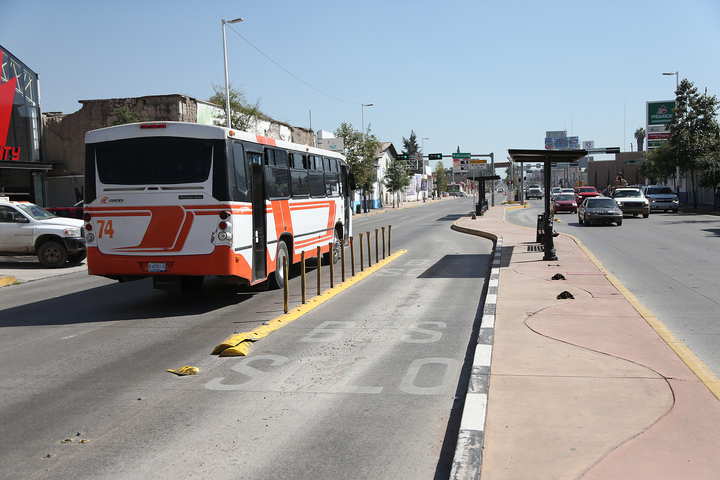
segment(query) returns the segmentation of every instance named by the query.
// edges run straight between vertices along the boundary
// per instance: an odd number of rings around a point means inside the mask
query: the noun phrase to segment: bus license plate
[[[167,267],[167,263],[163,263],[151,262],[152,263],[148,263],[148,271],[151,272],[165,272]]]

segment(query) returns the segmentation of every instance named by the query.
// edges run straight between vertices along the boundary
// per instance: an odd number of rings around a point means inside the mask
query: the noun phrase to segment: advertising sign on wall
[[[40,117],[37,82],[37,75],[9,53],[5,48],[0,47],[0,64],[2,68],[0,72],[0,161],[23,162],[36,162],[40,160]]]

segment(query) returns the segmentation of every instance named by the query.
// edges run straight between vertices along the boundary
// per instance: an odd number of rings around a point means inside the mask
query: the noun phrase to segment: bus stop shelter
[[[549,192],[551,191],[550,178],[551,165],[554,163],[572,163],[577,161],[587,155],[587,151],[583,149],[553,150],[554,149],[542,150],[510,149],[508,152],[510,157],[514,162],[527,163],[543,163],[544,167],[544,188],[545,192],[544,199],[543,237],[544,251],[544,255],[543,260],[550,261],[558,260],[554,246],[553,233],[553,220],[550,207],[550,196]]]
[[[496,175],[484,176],[473,170],[468,173],[467,179],[479,182],[478,189],[478,203],[476,206],[476,214],[481,215],[486,211],[488,207],[486,198],[485,181],[493,181],[500,180],[500,176]]]

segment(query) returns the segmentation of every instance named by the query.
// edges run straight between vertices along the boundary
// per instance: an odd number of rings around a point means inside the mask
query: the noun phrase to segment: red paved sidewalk
[[[631,294],[623,295],[624,287],[571,237],[563,235],[554,238],[558,261],[544,261],[533,230],[503,222],[504,206],[499,205],[474,220],[466,216],[455,224],[461,229],[498,235],[502,240],[489,385],[480,478],[484,480],[505,479],[636,479],[720,479],[720,402],[709,388],[717,390],[718,383],[707,386],[685,363],[694,359],[675,352],[640,313],[644,309]],[[575,299],[557,299],[559,293],[569,291]],[[551,280],[559,272],[566,280]],[[709,371],[706,379],[717,380]]]

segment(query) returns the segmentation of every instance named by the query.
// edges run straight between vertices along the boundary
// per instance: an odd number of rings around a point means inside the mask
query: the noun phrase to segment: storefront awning
[[[28,162],[6,161],[0,161],[0,169],[30,170],[45,171],[49,171],[53,169],[53,164],[36,162]]]

